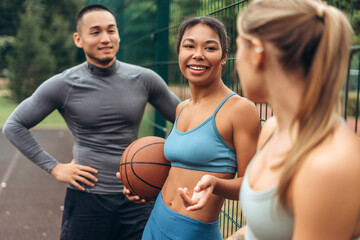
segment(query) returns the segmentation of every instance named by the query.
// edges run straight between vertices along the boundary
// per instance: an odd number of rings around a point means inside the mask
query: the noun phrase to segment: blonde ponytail
[[[300,67],[303,67],[305,75],[305,89],[302,104],[293,122],[299,125],[299,134],[294,144],[285,158],[281,167],[282,172],[277,190],[280,201],[283,205],[287,205],[287,192],[293,178],[310,152],[332,133],[337,120],[336,116],[340,113],[339,94],[346,76],[352,32],[350,24],[344,15],[337,9],[315,0],[254,0],[249,11],[245,11],[239,19],[238,25],[242,32],[253,37],[273,43],[282,53],[277,57],[287,71]]]

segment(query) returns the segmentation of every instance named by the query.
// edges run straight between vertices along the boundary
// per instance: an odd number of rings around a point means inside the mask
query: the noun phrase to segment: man
[[[163,80],[153,71],[116,60],[120,39],[114,15],[109,9],[101,5],[88,5],[80,11],[77,18],[77,32],[73,35],[76,46],[83,49],[86,56],[87,61],[47,80],[35,91],[33,95],[21,103],[15,110],[4,125],[3,132],[10,141],[29,159],[48,172],[58,180],[69,184],[66,193],[61,234],[61,240],[82,239],[90,240],[95,239],[140,239],[146,222],[151,210],[151,204],[135,204],[129,201],[122,193],[123,185],[116,177],[121,156],[125,148],[137,138],[139,125],[147,102],[151,103],[165,118],[173,122],[175,118],[175,110],[179,100],[174,94],[170,92]],[[70,163],[64,164],[58,162],[39,146],[28,130],[40,122],[55,109],[59,111],[65,120],[74,138],[73,154],[74,158]]]

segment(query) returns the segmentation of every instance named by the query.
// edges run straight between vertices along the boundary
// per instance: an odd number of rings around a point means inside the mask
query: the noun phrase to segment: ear
[[[254,65],[255,66],[259,68],[263,64],[264,60],[264,47],[262,43],[259,39],[254,38],[254,39],[251,40],[251,55],[252,61]]]
[[[222,60],[221,59],[221,64],[223,67],[226,63],[228,52],[228,51],[227,49]]]
[[[75,44],[78,48],[82,48],[83,47],[82,44],[81,38],[79,33],[75,32],[73,35],[74,42]]]

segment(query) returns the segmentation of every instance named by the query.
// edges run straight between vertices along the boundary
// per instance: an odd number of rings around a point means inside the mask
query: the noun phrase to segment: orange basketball
[[[125,150],[121,158],[119,171],[121,176],[121,179],[125,187],[130,190],[132,194],[137,195],[146,200],[150,201],[155,199],[159,193],[168,175],[171,165],[164,155],[164,147],[165,139],[153,136],[149,136],[138,139],[129,145]]]

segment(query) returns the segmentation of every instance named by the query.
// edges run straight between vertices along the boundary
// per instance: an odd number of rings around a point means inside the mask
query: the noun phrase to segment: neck
[[[94,75],[99,76],[109,76],[115,73],[117,69],[117,63],[116,61],[111,65],[106,68],[100,67],[92,64],[88,62],[88,67],[89,69]]]
[[[304,88],[303,79],[300,74],[287,74],[282,71],[274,72],[268,76],[271,76],[271,80],[267,82],[271,83],[271,88],[269,88],[269,92],[268,103],[272,108],[277,118],[278,126],[279,129],[284,129],[290,130],[293,126],[292,124],[300,107],[303,96]]]
[[[191,92],[192,98],[192,102],[196,104],[198,102],[205,101],[209,98],[213,99],[217,96],[221,97],[225,94],[229,94],[231,91],[226,86],[220,78],[218,81],[215,81],[205,86],[199,86],[190,82],[189,81],[189,85]]]

